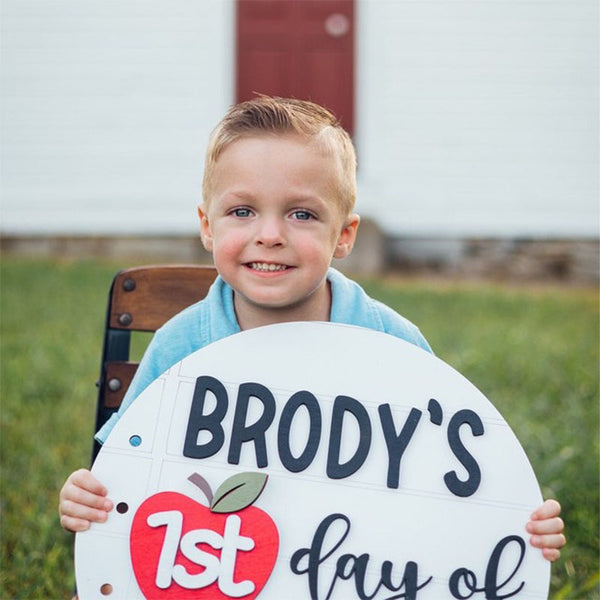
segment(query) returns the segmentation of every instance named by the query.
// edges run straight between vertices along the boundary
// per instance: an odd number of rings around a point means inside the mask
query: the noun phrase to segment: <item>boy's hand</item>
[[[104,522],[108,517],[108,513],[113,507],[113,503],[106,497],[107,489],[86,469],[81,469],[71,474],[66,481],[60,493],[59,511],[61,527],[72,532],[78,532],[87,530],[92,522]]]
[[[555,500],[546,500],[544,504],[534,511],[531,516],[531,520],[526,524],[526,530],[531,534],[530,541],[531,545],[542,550],[543,556],[550,561],[556,561],[560,556],[560,548],[565,545],[566,539],[563,533],[564,524],[561,518],[559,517],[561,510],[560,504]]]

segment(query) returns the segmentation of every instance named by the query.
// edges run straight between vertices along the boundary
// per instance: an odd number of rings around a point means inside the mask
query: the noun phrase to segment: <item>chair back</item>
[[[156,265],[131,268],[121,271],[114,277],[109,293],[100,372],[95,431],[99,430],[102,426],[119,407],[139,364],[130,360],[131,331],[154,332],[178,312],[204,298],[217,275],[215,267],[209,266],[187,265]],[[97,454],[101,445],[94,442],[93,459]]]

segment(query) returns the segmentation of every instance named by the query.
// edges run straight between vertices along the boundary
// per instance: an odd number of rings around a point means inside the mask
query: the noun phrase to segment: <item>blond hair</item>
[[[296,134],[315,142],[322,151],[338,158],[341,168],[338,189],[339,204],[345,215],[350,214],[356,201],[356,153],[350,137],[333,114],[321,106],[312,102],[294,99],[263,96],[232,106],[211,134],[207,148],[202,189],[205,205],[209,204],[213,183],[215,166],[222,152],[231,144],[241,138],[265,134]]]

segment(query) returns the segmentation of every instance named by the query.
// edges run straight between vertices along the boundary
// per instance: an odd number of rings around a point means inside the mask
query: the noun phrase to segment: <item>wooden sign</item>
[[[536,479],[522,448],[501,415],[471,383],[439,359],[395,337],[356,327],[326,323],[290,323],[251,330],[219,341],[185,358],[147,388],[126,412],[105,443],[92,470],[107,487],[116,507],[106,522],[76,536],[76,575],[80,600],[91,598],[266,599],[460,599],[547,598],[550,566],[529,544],[525,526],[530,514],[542,501]]]

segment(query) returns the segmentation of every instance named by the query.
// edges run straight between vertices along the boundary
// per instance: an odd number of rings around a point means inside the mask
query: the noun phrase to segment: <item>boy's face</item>
[[[239,139],[226,148],[215,165],[211,198],[207,209],[200,208],[202,238],[206,248],[212,252],[215,264],[220,274],[233,287],[236,312],[242,329],[260,323],[302,319],[311,320],[329,320],[330,296],[326,281],[326,273],[332,258],[344,258],[353,247],[359,216],[342,214],[336,197],[339,187],[340,167],[335,157],[326,154],[297,135],[265,135]]]

